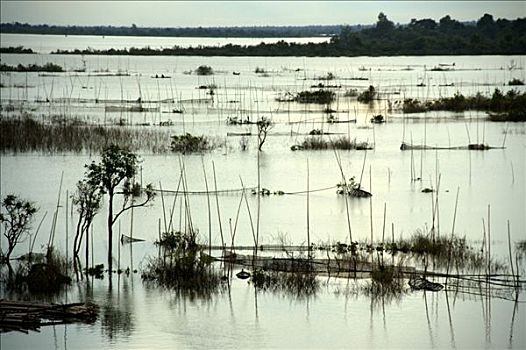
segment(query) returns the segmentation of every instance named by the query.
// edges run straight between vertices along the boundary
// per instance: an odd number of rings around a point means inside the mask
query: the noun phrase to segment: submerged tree
[[[92,162],[90,165],[86,165],[87,169],[86,175],[88,183],[97,185],[102,194],[108,194],[108,215],[107,219],[108,231],[108,263],[110,273],[112,269],[112,256],[113,226],[122,213],[130,209],[136,207],[143,207],[154,199],[154,194],[151,184],[147,185],[144,192],[146,196],[141,202],[137,203],[134,198],[140,196],[142,191],[133,183],[133,179],[137,172],[138,161],[137,155],[116,145],[111,145],[104,149],[99,163]],[[114,215],[114,199],[115,195],[123,195],[122,206]],[[118,191],[118,186],[122,184],[122,188]]]
[[[261,151],[264,143],[265,143],[268,133],[273,126],[271,120],[265,117],[263,117],[257,122],[258,130],[258,150]]]
[[[2,206],[5,211],[0,213],[0,222],[4,227],[4,236],[6,237],[8,245],[5,254],[1,253],[5,255],[5,259],[9,265],[9,260],[12,253],[17,244],[25,240],[29,231],[32,218],[37,210],[33,203],[19,198],[13,194],[8,194],[2,201]]]
[[[79,216],[76,229],[73,248],[73,255],[76,263],[79,258],[79,254],[82,240],[84,235],[86,235],[86,267],[88,266],[89,254],[89,238],[88,233],[94,218],[100,208],[103,194],[100,190],[99,184],[85,179],[78,182],[76,191],[72,198],[73,203],[77,208]]]

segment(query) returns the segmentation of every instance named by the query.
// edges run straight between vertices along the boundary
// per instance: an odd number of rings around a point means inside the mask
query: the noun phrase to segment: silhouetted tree
[[[4,227],[4,236],[6,237],[8,245],[5,254],[2,252],[8,265],[12,253],[17,244],[24,241],[27,237],[30,228],[30,224],[33,216],[37,210],[33,203],[19,198],[13,194],[8,194],[2,201],[2,206],[5,211],[0,213],[0,222]]]
[[[108,194],[108,216],[107,220],[108,232],[108,263],[110,273],[112,269],[112,258],[113,226],[121,214],[132,208],[144,206],[154,198],[154,193],[151,184],[147,185],[144,192],[146,196],[141,203],[135,203],[135,196],[141,194],[136,192],[136,186],[132,183],[133,179],[137,172],[138,160],[136,154],[120,147],[116,145],[111,145],[104,149],[101,156],[101,161],[98,163],[93,162],[87,166],[87,171],[86,176],[89,183],[98,185],[101,193]],[[123,200],[122,207],[114,215],[114,196],[117,194],[123,195]],[[117,187],[122,184],[122,189],[118,192]]]

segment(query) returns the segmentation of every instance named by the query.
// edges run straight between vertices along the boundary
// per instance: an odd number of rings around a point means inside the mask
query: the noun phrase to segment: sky
[[[18,22],[34,24],[79,25],[104,25],[127,26],[134,24],[140,27],[182,27],[290,25],[339,24],[371,24],[376,22],[379,12],[384,12],[394,23],[407,23],[413,18],[431,18],[437,20],[448,14],[454,19],[462,21],[476,20],[486,13],[492,14],[495,19],[500,18],[515,19],[519,17],[526,17],[526,1],[361,1],[157,1],[30,1],[0,0],[0,22]]]

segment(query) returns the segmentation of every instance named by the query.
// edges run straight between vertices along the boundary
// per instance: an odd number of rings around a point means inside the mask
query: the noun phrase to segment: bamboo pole
[[[248,202],[244,185],[242,180],[240,176],[241,187],[242,185],[243,190],[244,198],[250,221],[254,244],[256,247],[257,243],[256,240],[256,236],[252,218],[249,204],[248,203]]]
[[[218,219],[219,226],[221,239],[222,249],[224,255],[224,253],[225,246],[224,239],[222,228],[220,211],[218,195],[217,188],[215,165],[213,161],[212,162],[214,178],[214,185],[216,197],[216,204]]]
[[[211,256],[211,248],[212,242],[211,235],[211,215],[210,196],[206,173],[204,164],[203,157],[201,157],[201,160],[203,172],[205,183],[205,187],[207,194],[207,201],[208,217],[208,221],[209,235],[208,239],[209,251],[209,256]]]
[[[350,244],[352,244],[352,233],[350,217],[348,199],[348,192],[347,194],[348,187],[347,183],[343,170],[340,157],[336,150],[334,148],[334,153],[341,173],[343,182],[345,189],[343,193],[344,195],[346,207],[347,222],[348,226],[349,234]]]
[[[457,207],[458,203],[459,191],[460,187],[457,187],[457,192],[456,196],[454,213],[452,227],[451,235],[451,239],[449,243],[449,252],[448,254],[449,258],[447,263],[446,278],[446,284],[447,284],[449,273],[450,264],[451,256],[451,250],[452,240],[454,236],[454,232],[456,220]]]
[[[373,244],[373,211],[372,196],[370,196],[369,199],[370,199],[369,204],[370,202],[370,225],[371,243],[371,248]],[[370,182],[370,186],[369,190],[372,194],[372,174],[371,165],[369,171]]]
[[[307,237],[308,255],[308,259],[312,258],[311,257],[310,233],[310,213],[309,200],[310,196],[309,191],[309,160],[307,157],[307,217],[306,215],[307,221]]]
[[[168,232],[167,221],[166,216],[165,205],[163,191],[161,182],[159,180],[159,186],[161,194],[161,201],[162,205],[163,213],[164,226],[165,232]]]
[[[510,230],[510,222],[511,221],[507,220],[507,224],[508,240],[509,255],[511,270],[514,284],[516,287],[518,291],[518,283],[516,282],[516,278],[514,270],[512,255],[511,243]]]

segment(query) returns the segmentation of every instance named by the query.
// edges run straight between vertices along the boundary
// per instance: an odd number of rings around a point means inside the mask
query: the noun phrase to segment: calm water
[[[60,56],[40,54],[36,55],[1,55],[3,64],[57,63],[69,70],[86,67],[86,71],[53,74],[21,73],[1,74],[1,102],[27,111],[44,120],[56,114],[93,123],[113,124],[120,119],[132,124],[149,123],[153,129],[161,121],[172,121],[173,126],[161,128],[172,133],[208,134],[224,146],[203,155],[184,155],[189,191],[205,191],[202,163],[206,168],[210,185],[213,161],[217,171],[218,189],[241,189],[240,176],[247,187],[257,186],[257,147],[255,137],[249,139],[249,151],[240,151],[240,138],[226,135],[231,132],[257,131],[249,126],[227,126],[225,121],[228,116],[270,116],[275,124],[260,155],[261,184],[272,191],[299,192],[306,191],[307,160],[310,168],[310,189],[321,190],[310,194],[310,229],[312,242],[349,241],[345,203],[333,187],[342,179],[332,151],[292,152],[289,147],[302,141],[310,130],[318,128],[375,143],[375,150],[367,152],[363,182],[373,192],[372,205],[374,239],[381,239],[385,203],[387,228],[394,224],[396,237],[408,237],[417,230],[432,226],[431,196],[420,192],[422,188],[436,186],[437,166],[440,177],[440,232],[451,233],[456,191],[460,191],[455,231],[478,248],[482,239],[482,221],[491,205],[492,254],[500,261],[507,262],[506,221],[510,219],[512,240],[524,239],[526,132],[525,123],[509,124],[484,122],[484,113],[434,113],[405,116],[396,109],[397,102],[409,97],[422,99],[453,95],[457,90],[465,94],[490,93],[496,88],[508,91],[506,84],[511,78],[525,79],[524,58],[503,56],[309,58],[211,57],[146,57]],[[230,290],[206,300],[191,299],[142,284],[139,274],[110,281],[96,281],[88,291],[82,283],[68,290],[67,301],[91,298],[104,308],[100,319],[93,325],[73,325],[42,328],[41,334],[1,334],[1,348],[48,348],[234,348],[267,347],[278,348],[377,347],[426,348],[525,348],[526,317],[523,305],[492,297],[490,315],[485,300],[465,294],[412,292],[398,300],[377,300],[352,292],[354,281],[323,278],[321,290],[311,299],[298,299],[282,293],[255,293],[252,286],[235,279]],[[61,177],[63,172],[62,199],[84,174],[84,165],[97,157],[93,154],[29,154],[1,155],[1,194],[12,192],[36,202],[40,208],[34,226],[47,211],[36,246],[47,241]],[[261,198],[261,237],[263,244],[274,243],[281,234],[296,245],[306,242],[306,197],[304,193]],[[159,222],[163,216],[160,196],[151,207],[134,211],[133,234],[147,241],[122,248],[122,266],[141,269],[154,254]],[[358,119],[352,124],[326,124],[322,106],[275,102],[282,93],[301,91],[319,83],[340,85],[334,106],[340,119]],[[179,155],[140,152],[143,182],[176,190],[180,171]],[[411,183],[411,152],[399,151],[401,141],[443,146],[483,142],[500,147],[505,139],[506,148],[473,153],[464,150],[413,152],[415,172],[424,180]],[[364,241],[370,238],[370,200],[353,199],[349,203],[354,240]],[[203,195],[190,197],[194,226],[201,231],[200,241],[208,243],[207,198]],[[55,246],[66,249],[66,215],[68,219],[67,244],[71,245],[75,216],[66,212],[65,202],[59,212]],[[382,100],[371,107],[344,96],[346,90],[355,88],[359,91],[373,84],[382,92]],[[240,192],[219,196],[223,230],[235,221]],[[340,151],[346,176],[360,177],[365,151]],[[107,251],[103,213],[94,222],[95,262],[105,263]],[[156,112],[106,112],[106,106],[120,106],[139,97]],[[248,215],[243,205],[236,234],[236,244],[253,243]],[[203,64],[212,66],[217,74],[205,77],[185,73]],[[373,126],[367,120],[377,112],[389,116],[388,124]],[[212,220],[212,244],[220,243],[218,219],[215,211]],[[455,72],[430,72],[429,67],[455,62]],[[124,215],[115,230],[130,233],[131,215]],[[183,225],[179,198],[175,204],[174,226]],[[213,99],[197,86],[216,84],[217,88]],[[41,47],[64,48],[57,38],[48,38]],[[68,46],[83,48],[88,43],[68,36]],[[251,210],[255,216],[257,198],[249,195]],[[329,72],[337,77],[333,81],[318,80]],[[40,50],[36,41],[32,45],[18,40],[18,44]],[[164,113],[183,106],[185,114]],[[266,69],[266,76],[254,73],[256,66]],[[174,196],[164,197],[167,206],[172,206]],[[165,79],[154,79],[155,74],[170,76]],[[28,245],[21,245],[17,253],[23,253]],[[160,41],[166,38],[139,38]],[[396,107],[388,112],[389,102]],[[427,87],[415,86],[422,81]]]

